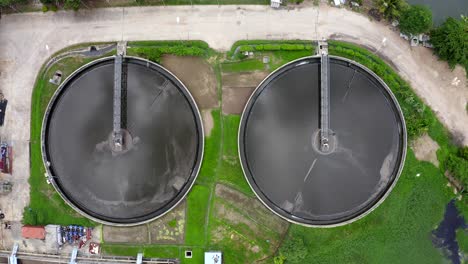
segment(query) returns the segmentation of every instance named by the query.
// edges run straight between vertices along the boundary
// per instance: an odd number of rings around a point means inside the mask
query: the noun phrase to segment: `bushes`
[[[468,18],[464,17],[458,20],[454,18],[450,17],[440,26],[430,32],[432,45],[433,44],[435,52],[440,58],[447,61],[452,68],[454,68],[456,64],[468,65]]]
[[[468,160],[453,154],[450,154],[445,163],[446,168],[451,172],[453,176],[460,180],[463,185],[463,186],[466,190],[468,186]]]
[[[416,5],[411,7],[402,12],[402,13],[399,25],[401,31],[405,34],[413,34],[413,35],[422,33],[426,32],[431,28],[432,24],[432,13],[430,9],[425,6]]]
[[[274,51],[281,50],[281,46],[278,44],[264,44],[263,47],[265,51]]]
[[[314,45],[310,44],[300,43],[292,44],[288,43],[284,43],[282,44],[257,44],[239,45],[239,49],[238,50],[239,52],[252,51],[280,51],[278,50],[287,51],[293,51],[312,50]]]
[[[237,49],[239,48],[237,47],[248,46],[253,46],[255,50],[259,51],[266,50],[264,47],[266,45],[274,45],[274,50],[279,50],[276,46],[280,46],[284,44],[303,44],[305,49],[311,49],[313,46],[311,42],[312,41],[302,40],[240,40],[235,42],[231,48],[231,50],[227,52],[227,57],[232,57]],[[269,51],[273,51],[273,50],[269,50]]]
[[[200,47],[194,47],[196,46],[191,47],[183,45],[179,45],[177,46],[158,46],[152,47],[148,46],[136,47],[127,48],[130,52],[142,57],[155,62],[159,62],[160,59],[163,54],[171,54],[179,56],[204,56],[208,52]]]
[[[307,249],[304,244],[302,237],[294,236],[284,242],[279,251],[280,251],[280,255],[278,256],[284,256],[286,260],[287,263],[300,263],[304,260],[308,253]]]
[[[145,47],[166,46],[174,46],[193,47],[197,47],[203,49],[209,49],[209,47],[207,43],[203,41],[197,40],[178,41],[178,40],[173,41],[169,40],[170,41],[143,41],[129,42],[128,45],[132,47]]]
[[[254,51],[254,47],[252,46],[241,46],[239,49],[240,52],[249,52]]]
[[[468,160],[468,146],[467,146],[460,148],[458,152],[458,155],[463,158],[463,159]]]

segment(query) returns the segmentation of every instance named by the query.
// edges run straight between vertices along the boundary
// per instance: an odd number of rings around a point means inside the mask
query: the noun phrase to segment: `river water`
[[[443,220],[441,222],[437,228],[433,232],[434,237],[433,242],[434,246],[438,248],[446,249],[449,253],[448,257],[452,262],[454,264],[460,264],[459,250],[459,246],[456,237],[456,230],[459,228],[467,228],[465,220],[458,210],[455,204],[455,200],[451,200],[447,205]]]
[[[432,11],[433,15],[434,24],[437,25],[441,24],[447,17],[451,16],[458,19],[461,14],[468,15],[468,0],[407,0],[408,3],[414,5],[416,4],[428,6]]]

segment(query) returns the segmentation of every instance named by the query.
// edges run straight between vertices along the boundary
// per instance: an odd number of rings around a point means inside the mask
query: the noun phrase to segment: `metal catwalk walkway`
[[[322,151],[327,152],[329,149],[329,138],[330,126],[329,128],[330,119],[329,115],[330,111],[330,77],[329,73],[330,69],[329,64],[328,50],[328,46],[326,42],[319,42],[319,50],[321,58],[321,81],[320,100],[321,108],[320,115],[320,147]]]

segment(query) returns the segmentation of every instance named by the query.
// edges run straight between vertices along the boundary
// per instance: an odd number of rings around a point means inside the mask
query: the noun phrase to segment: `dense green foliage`
[[[23,4],[27,2],[29,0],[0,0],[0,7],[4,7],[13,6],[17,4]]]
[[[403,11],[401,16],[399,25],[401,32],[407,34],[411,34],[415,35],[429,31],[432,25],[432,12],[428,7],[420,5],[414,5]]]
[[[66,9],[70,9],[75,10],[75,11],[79,9],[81,5],[81,0],[40,0],[44,5],[46,8],[47,9],[42,8],[45,13],[48,9],[49,6],[52,11],[56,11],[57,9],[57,5],[64,5],[62,6]]]
[[[461,228],[456,231],[456,239],[460,248],[458,249],[466,255],[468,255],[468,230],[465,230]]]
[[[179,56],[207,56],[210,50],[208,46],[205,42],[201,41],[144,41],[140,42],[129,42],[129,48],[127,48],[127,55],[133,55],[138,56],[156,62],[160,62],[161,56],[164,54],[171,54]]]
[[[468,160],[458,156],[454,154],[451,154],[446,161],[445,165],[448,170],[453,174],[453,176],[460,180],[460,181],[463,185],[465,189],[468,189]]]
[[[65,9],[69,9],[78,10],[81,4],[81,1],[79,0],[65,0],[64,3],[64,7]]]
[[[227,52],[228,57],[232,57],[238,48],[240,52],[244,49],[248,51],[273,51],[282,50],[281,46],[282,47],[287,49],[293,47],[296,51],[297,49],[304,50],[302,49],[312,50],[314,47],[310,41],[300,40],[240,40],[235,42],[228,53]],[[303,48],[299,48],[302,44]]]
[[[450,17],[441,25],[430,32],[431,42],[437,55],[442,59],[447,61],[452,68],[457,64],[468,65],[468,20],[465,16],[461,19],[457,19]]]
[[[398,19],[403,11],[406,9],[407,5],[405,1],[403,0],[375,0],[376,4],[380,13],[382,13],[385,18],[390,20],[394,19]]]
[[[463,159],[468,160],[468,146],[466,146],[461,148],[460,147],[458,155],[462,158],[465,158]]]
[[[279,251],[280,253],[279,257],[284,256],[286,261],[289,263],[299,263],[303,262],[303,261],[307,255],[308,251],[304,243],[302,236],[294,236],[284,242]]]

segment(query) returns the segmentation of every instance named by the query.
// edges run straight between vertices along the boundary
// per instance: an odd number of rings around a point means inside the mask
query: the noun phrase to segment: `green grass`
[[[456,239],[458,243],[460,251],[462,251],[465,255],[468,254],[468,230],[460,229],[459,228],[456,232]]]
[[[249,196],[254,196],[254,195],[244,176],[240,163],[238,152],[238,130],[240,122],[240,115],[227,115],[223,117],[223,148],[221,165],[218,172],[219,176],[219,181],[225,183]]]
[[[275,70],[285,64],[292,61],[303,57],[312,56],[314,55],[314,51],[308,50],[302,50],[300,51],[278,51],[273,53],[272,58],[270,61],[270,68],[272,71]]]
[[[169,227],[174,228],[177,226],[177,220],[175,219],[173,219],[167,223]]]
[[[187,212],[185,238],[185,244],[190,245],[203,245],[207,242],[205,240],[206,224],[205,226],[206,215],[208,211],[210,192],[210,188],[206,186],[200,185],[194,185],[187,198]]]
[[[248,72],[258,70],[264,70],[265,66],[261,60],[257,59],[247,59],[249,60],[244,60],[237,62],[223,63],[221,66],[223,72]]]
[[[128,256],[135,256],[139,253],[144,253],[145,257],[170,258],[178,258],[180,250],[178,246],[171,246],[163,245],[159,246],[153,245],[147,246],[141,245],[133,246],[135,245],[115,244],[103,244],[101,250],[105,253],[109,255]]]
[[[222,134],[221,121],[221,114],[220,110],[213,110],[211,113],[213,120],[213,127],[211,131],[209,136],[205,138],[204,156],[203,161],[197,181],[199,183],[208,185],[214,183],[219,163],[219,159],[221,151]]]
[[[107,255],[122,256],[134,256],[136,257],[138,253],[143,253],[144,257],[151,258],[169,258],[173,259],[177,258],[180,259],[182,264],[198,264],[203,263],[204,257],[205,248],[198,247],[194,247],[175,245],[139,245],[117,244],[101,244],[101,251]],[[185,250],[192,250],[192,258],[185,258]]]

